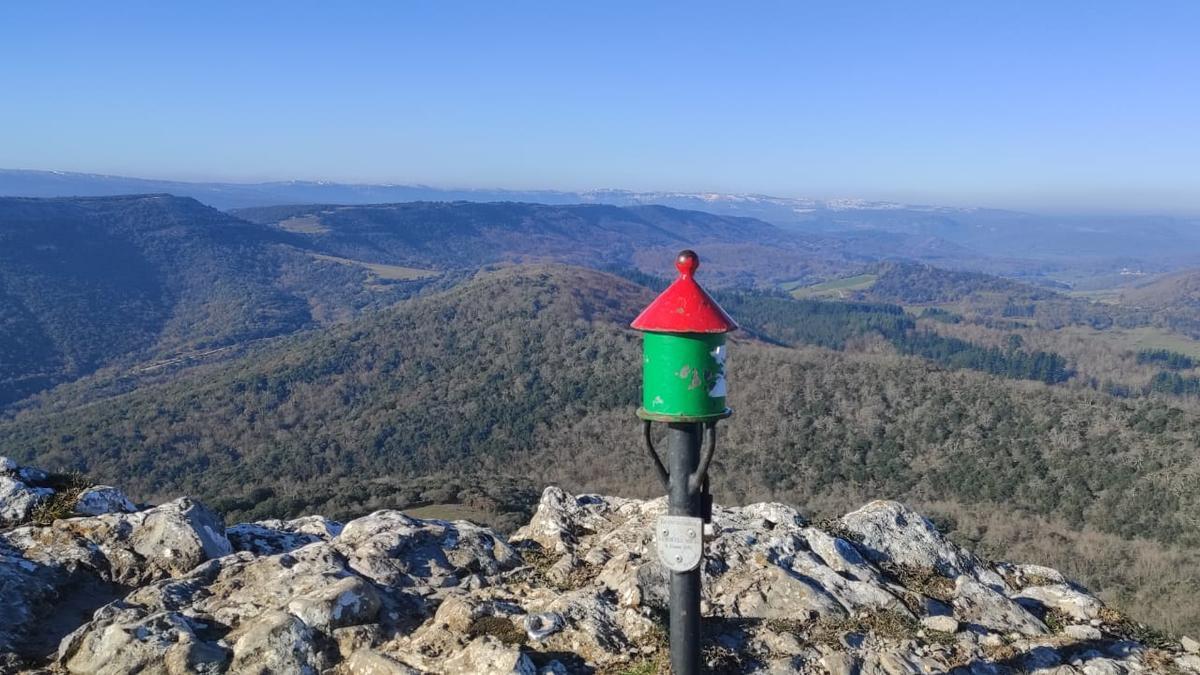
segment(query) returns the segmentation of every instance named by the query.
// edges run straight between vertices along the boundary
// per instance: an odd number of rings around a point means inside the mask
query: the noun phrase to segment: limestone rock
[[[1100,640],[1103,636],[1099,629],[1089,625],[1072,624],[1065,627],[1063,631],[1066,635],[1077,640]]]
[[[421,672],[384,654],[366,649],[362,649],[354,652],[337,667],[336,675],[421,675]]]
[[[954,617],[937,615],[938,616],[930,616],[923,618],[920,622],[922,626],[931,630],[946,633],[954,633],[958,631],[959,627],[959,623]]]
[[[288,610],[310,626],[328,631],[342,627],[374,623],[381,604],[377,593],[371,584],[358,577],[351,576],[339,580],[325,587],[317,589],[294,599],[288,603]]]
[[[1049,646],[1036,646],[1027,652],[1021,662],[1028,671],[1040,671],[1058,667],[1062,661],[1062,657],[1056,650]]]
[[[1054,585],[1026,587],[1011,597],[1022,605],[1058,610],[1077,621],[1089,621],[1098,618],[1103,605],[1099,600],[1066,584],[1054,584]]]
[[[6,475],[0,475],[0,527],[14,526],[28,521],[37,505],[45,499],[54,494],[54,489],[38,487],[30,487],[19,479]]]
[[[842,525],[857,535],[860,546],[867,557],[876,562],[888,561],[919,568],[929,568],[948,578],[966,575],[994,587],[1004,584],[997,574],[990,570],[973,556],[946,538],[924,517],[900,503],[889,501],[874,501],[841,518]]]
[[[45,527],[24,526],[0,535],[0,674],[20,668],[14,649],[52,638],[51,646],[31,657],[54,653],[53,670],[71,673],[329,673],[333,675],[409,675],[413,673],[502,673],[645,672],[666,659],[663,617],[669,577],[654,551],[651,528],[666,503],[568,493],[549,487],[529,525],[508,539],[471,523],[415,519],[395,511],[379,511],[341,525],[317,516],[223,527],[217,515],[186,498],[144,511],[65,519]],[[1167,662],[1183,672],[1200,672],[1200,658],[1183,650],[1148,649],[1117,625],[1100,622],[1102,603],[1049,567],[984,562],[947,540],[922,516],[895,502],[872,502],[827,530],[812,525],[791,506],[770,503],[715,509],[705,548],[702,607],[709,639],[704,662],[713,671],[780,673],[1147,673]],[[1039,617],[1051,610],[1078,623],[1053,636]],[[52,615],[64,628],[56,633],[43,621]],[[86,584],[108,584],[104,593]]]
[[[1102,658],[1095,658],[1089,660],[1084,663],[1081,670],[1084,675],[1125,675],[1126,669],[1112,659]]]
[[[524,622],[524,628],[530,640],[537,641],[543,640],[562,629],[564,622],[562,615],[556,612],[543,612],[539,613],[526,615]]]
[[[280,611],[269,611],[258,616],[243,626],[241,631],[229,637],[236,638],[233,647],[233,660],[231,668],[234,672],[250,675],[271,675],[275,673],[294,673],[298,675],[317,675],[327,666],[327,658],[317,644],[317,639],[310,627],[294,615]]]
[[[28,484],[33,483],[40,483],[48,480],[50,476],[47,472],[41,469],[33,467],[19,467],[16,472],[16,477],[20,480]]]
[[[74,508],[75,514],[89,516],[96,516],[111,513],[130,513],[136,511],[137,507],[119,490],[112,486],[91,486],[78,495]]]
[[[187,498],[182,498],[148,510],[134,513],[112,513],[99,516],[58,520],[48,527],[23,527],[0,535],[28,559],[46,565],[81,565],[90,569],[105,580],[128,585],[135,585],[156,579],[185,573],[206,560],[228,554],[231,550],[220,517],[199,503]]]
[[[6,621],[0,629],[0,652],[11,648],[36,657],[52,650],[54,646],[40,644],[74,616],[81,623],[98,607],[120,596],[121,589],[188,572],[199,563],[230,551],[218,516],[190,499],[180,499],[147,511],[58,520],[48,527],[25,526],[0,534],[0,601]],[[78,623],[57,632],[58,637]]]
[[[1020,587],[1060,584],[1065,586],[1069,583],[1065,576],[1057,570],[1045,566],[1033,564],[1006,565],[1021,582]]]
[[[172,613],[144,614],[118,601],[97,611],[97,620],[105,621],[106,631],[77,631],[65,638],[59,652],[60,663],[68,672],[101,675],[117,675],[136,672],[179,672],[184,673],[223,672],[229,657],[228,651],[218,645],[204,642],[197,637],[197,630],[203,628],[186,617]]]
[[[347,523],[339,535],[330,542],[334,549],[345,556],[354,571],[384,586],[446,588],[452,580],[456,586],[459,573],[476,572],[486,575],[494,575],[519,564],[520,558],[504,539],[490,530],[465,522],[452,523],[434,520],[423,521],[409,517],[398,511],[380,511]]]
[[[1195,673],[1200,673],[1200,655],[1189,653],[1175,657],[1175,665],[1186,672]]]
[[[472,642],[464,649],[445,661],[443,665],[444,670],[438,670],[446,675],[537,675],[537,670],[532,661],[518,649],[504,644],[490,636],[484,636]]]
[[[961,621],[1001,632],[1015,632],[1025,635],[1041,635],[1049,632],[1045,624],[1027,611],[1020,605],[989,587],[966,575],[961,575],[955,581],[955,595],[953,603],[956,617]]]
[[[286,521],[276,519],[250,523],[242,523],[228,527],[226,533],[233,549],[237,551],[249,551],[257,555],[271,555],[287,552],[318,541],[328,541],[340,534],[343,524],[319,516],[308,516]]]
[[[49,570],[24,558],[19,552],[0,537],[0,612],[5,620],[0,621],[0,653],[8,652],[16,649],[21,645],[39,617],[50,612],[58,599],[57,580]]]
[[[429,598],[438,598],[457,589],[445,583],[469,572],[494,576],[520,562],[512,548],[495,534],[471,524],[414,520],[396,512],[378,512],[350,522],[335,536],[273,555],[257,555],[249,549],[207,561],[182,576],[144,585],[122,600],[120,616],[102,612],[78,630],[76,644],[113,633],[116,619],[127,623],[161,618],[160,623],[142,627],[143,632],[153,638],[155,626],[203,625],[215,628],[203,637],[213,649],[232,644],[234,672],[319,672],[364,647],[363,641],[346,635],[344,628],[375,625],[386,631],[409,631],[429,615]],[[71,670],[73,647],[60,652],[60,662]],[[296,646],[289,655],[271,656],[272,651],[288,643]],[[176,640],[170,633],[157,636],[163,643]]]

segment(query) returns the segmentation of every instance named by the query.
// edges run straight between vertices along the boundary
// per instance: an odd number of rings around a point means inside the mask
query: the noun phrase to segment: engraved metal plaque
[[[656,549],[662,563],[672,572],[689,572],[699,567],[703,554],[703,522],[701,518],[684,516],[673,516],[665,515],[659,517],[656,523],[655,536]]]

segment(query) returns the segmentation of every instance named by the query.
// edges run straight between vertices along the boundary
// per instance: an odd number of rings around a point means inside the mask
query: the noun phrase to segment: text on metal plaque
[[[672,572],[686,572],[696,569],[700,564],[703,554],[703,522],[701,518],[685,516],[673,516],[665,515],[658,518],[655,529],[656,550],[662,563]]]

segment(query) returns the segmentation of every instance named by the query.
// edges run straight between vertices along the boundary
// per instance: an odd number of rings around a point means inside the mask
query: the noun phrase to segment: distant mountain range
[[[368,204],[416,201],[527,202],[553,205],[576,204],[605,204],[617,206],[659,205],[722,215],[757,218],[787,229],[844,237],[855,236],[859,244],[883,235],[903,235],[909,248],[917,241],[946,253],[950,248],[958,266],[987,271],[1040,271],[1035,261],[1062,265],[1099,264],[1102,269],[1125,266],[1149,266],[1149,271],[1164,271],[1200,261],[1200,218],[1161,216],[1058,216],[995,209],[925,206],[851,199],[820,200],[774,197],[765,195],[674,192],[641,192],[608,189],[577,192],[547,190],[445,189],[419,185],[365,184],[295,181],[254,183],[184,182],[53,171],[0,170],[0,195],[46,197],[163,193],[192,197],[215,208],[228,209],[294,204]],[[1022,266],[995,260],[985,264],[982,258],[1017,259],[1029,261]],[[886,239],[870,243],[876,246],[887,246]]]
[[[706,279],[713,285],[770,285],[788,279],[813,280],[850,271],[870,258],[850,254],[842,240],[796,234],[762,221],[657,206],[547,205],[521,203],[423,202],[361,206],[270,207],[223,212],[186,197],[159,194],[102,197],[0,198],[0,406],[107,366],[178,358],[337,322],[371,308],[389,305],[429,283],[451,283],[488,265],[527,262],[564,262],[592,267],[667,272],[675,251],[690,246],[704,247]]]
[[[0,196],[58,197],[65,196],[105,196],[146,193],[167,193],[194,198],[219,209],[226,209],[287,204],[331,203],[340,204],[368,204],[413,201],[466,201],[483,202],[508,201],[559,204],[597,203],[624,206],[657,204],[677,208],[756,217],[770,221],[799,222],[815,211],[909,211],[927,213],[964,213],[978,210],[947,207],[920,206],[852,199],[819,200],[772,197],[767,195],[675,192],[642,192],[614,189],[601,189],[585,191],[475,189],[450,189],[419,185],[385,184],[355,184],[324,181],[286,181],[253,183],[176,181],[73,172],[0,169]]]

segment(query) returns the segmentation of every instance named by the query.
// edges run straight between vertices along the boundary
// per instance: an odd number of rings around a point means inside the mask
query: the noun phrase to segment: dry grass
[[[1150,668],[1150,672],[1166,675],[1184,675],[1184,671],[1176,665],[1173,655],[1168,652],[1155,648],[1147,650],[1144,655],[1144,660],[1146,664]]]
[[[485,635],[490,635],[509,645],[518,645],[525,644],[528,639],[527,633],[508,618],[490,615],[476,618],[467,629],[467,636],[471,639]]]
[[[658,653],[651,657],[647,657],[636,661],[631,665],[608,668],[597,671],[597,675],[670,675],[670,665],[665,651]]]
[[[938,573],[932,569],[887,561],[878,565],[882,570],[893,577],[904,587],[921,594],[947,604],[951,603],[954,597],[954,582]]]
[[[597,675],[670,675],[668,630],[667,626],[668,616],[663,612],[657,612],[654,616],[654,627],[643,639],[638,641],[638,646],[644,655],[630,664],[602,668],[597,671]]]
[[[1120,612],[1108,607],[1101,609],[1100,619],[1111,628],[1112,632],[1128,639],[1134,640],[1153,648],[1174,648],[1179,643],[1173,636],[1141,623],[1132,620]]]
[[[813,641],[829,644],[837,644],[845,633],[863,633],[872,632],[885,639],[900,640],[915,638],[920,627],[917,622],[899,613],[885,611],[883,612],[872,612],[864,615],[841,619],[824,619],[817,621],[808,634]]]
[[[94,484],[79,473],[70,473],[66,474],[52,474],[44,481],[38,484],[39,487],[49,487],[54,489],[55,493],[38,504],[32,513],[31,522],[36,525],[47,526],[58,520],[69,517],[73,514],[75,505],[80,494]]]
[[[581,560],[571,569],[565,579],[551,572],[552,568],[563,559],[563,556],[547,550],[540,545],[532,542],[523,542],[517,549],[525,563],[530,567],[537,584],[563,592],[579,589],[590,584],[599,573],[600,569]]]
[[[765,622],[766,627],[776,632],[789,633],[801,640],[814,644],[839,645],[842,637],[848,633],[872,633],[887,640],[902,640],[917,639],[917,632],[923,630],[917,621],[901,613],[892,611],[873,611],[864,614],[841,618],[823,618],[811,620],[772,619]],[[939,643],[947,639],[952,642],[954,637],[926,630],[925,641]]]
[[[838,538],[851,542],[860,542],[860,536],[844,526],[839,518],[823,518],[813,522],[812,526],[834,537]]]

